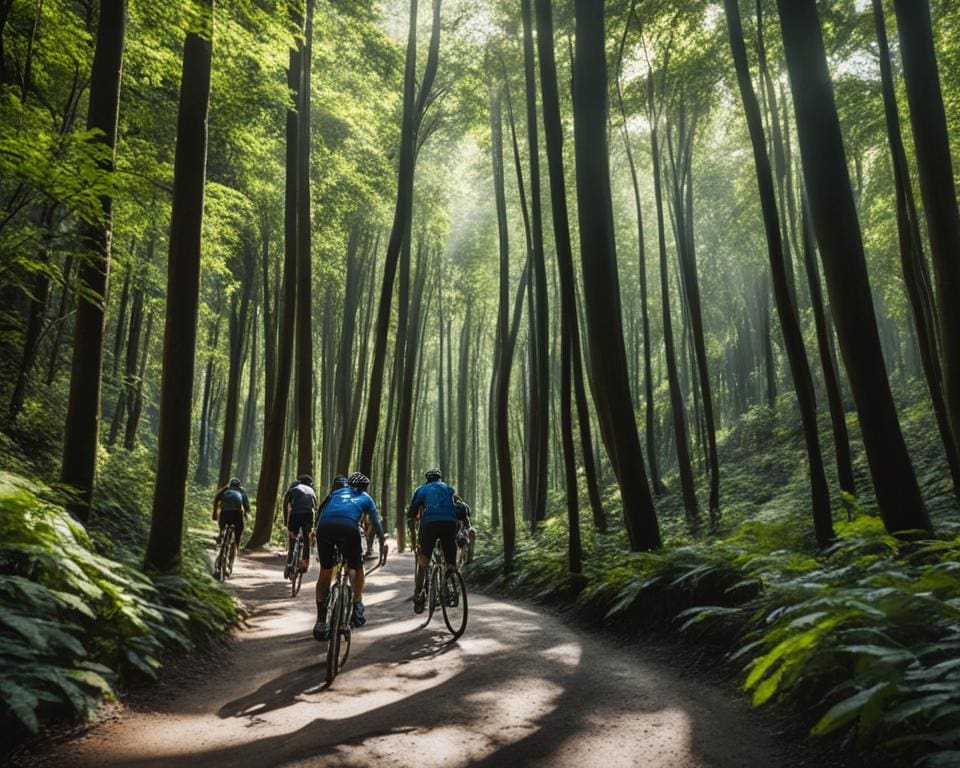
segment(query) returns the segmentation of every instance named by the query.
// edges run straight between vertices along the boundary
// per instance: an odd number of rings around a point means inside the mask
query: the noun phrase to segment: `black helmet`
[[[299,476],[297,482],[300,484],[307,485],[312,487],[314,482],[312,477],[306,474],[304,474]]]
[[[353,472],[348,479],[349,486],[361,490],[367,489],[371,481],[363,474],[359,472]]]
[[[239,478],[233,477],[235,478],[230,479],[229,484],[230,488],[238,488],[241,486],[241,482]]]
[[[430,468],[425,473],[426,480],[429,482],[440,480],[442,476],[440,470],[437,468]]]
[[[344,487],[348,485],[348,479],[345,475],[341,474],[337,474],[333,481],[333,488],[339,488]]]

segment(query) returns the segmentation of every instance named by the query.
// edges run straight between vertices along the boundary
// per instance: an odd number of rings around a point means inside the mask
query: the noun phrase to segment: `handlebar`
[[[384,544],[378,562],[373,566],[365,571],[365,576],[368,575],[379,568],[385,565],[389,548],[387,544]]]

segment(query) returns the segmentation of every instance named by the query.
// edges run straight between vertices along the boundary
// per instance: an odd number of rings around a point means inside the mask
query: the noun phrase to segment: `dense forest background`
[[[960,140],[960,5],[951,0],[694,2],[682,0],[418,2],[225,0],[154,3],[131,0],[0,0],[0,600],[0,673],[5,721],[25,733],[65,706],[84,713],[104,695],[157,672],[167,651],[204,642],[234,622],[237,608],[204,572],[210,498],[235,475],[256,501],[248,546],[265,546],[281,532],[277,500],[291,478],[306,471],[325,487],[336,472],[364,470],[387,526],[404,549],[403,508],[424,469],[436,464],[471,504],[482,542],[474,574],[503,588],[574,602],[597,619],[711,635],[745,672],[755,702],[799,701],[816,733],[841,731],[860,753],[956,760],[960,713],[958,515],[960,478],[960,237],[955,166]]]

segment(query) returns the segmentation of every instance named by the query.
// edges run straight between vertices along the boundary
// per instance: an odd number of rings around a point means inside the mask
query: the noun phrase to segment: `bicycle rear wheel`
[[[342,598],[338,586],[335,585],[331,587],[327,613],[328,619],[329,636],[326,661],[326,681],[329,685],[336,676],[339,664],[340,626],[341,602]]]
[[[444,620],[448,628],[456,639],[462,635],[466,627],[468,610],[465,584],[461,574],[455,570],[446,574],[440,590],[440,602]]]
[[[221,537],[221,542],[214,568],[214,576],[217,581],[224,582],[226,578],[227,565],[229,556],[230,542],[232,535],[232,530],[229,525],[224,531]]]
[[[440,581],[440,568],[434,564],[428,572],[430,580],[428,587],[428,616],[424,626],[430,622],[435,611],[439,603]]]

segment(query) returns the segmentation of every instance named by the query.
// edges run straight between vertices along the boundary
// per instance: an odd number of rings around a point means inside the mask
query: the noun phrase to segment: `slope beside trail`
[[[324,687],[324,648],[310,637],[314,616],[313,587],[317,571],[313,564],[298,599],[290,599],[288,584],[281,579],[282,554],[263,553],[239,558],[230,586],[250,610],[249,624],[218,660],[145,705],[129,706],[80,737],[66,741],[34,759],[43,764],[67,766],[230,766],[444,766],[536,766],[681,768],[703,766],[763,768],[806,764],[772,734],[746,703],[713,686],[677,673],[636,646],[622,647],[596,635],[579,633],[547,612],[471,593],[467,632],[453,644],[438,614],[424,630],[409,601],[413,566],[411,555],[392,555],[386,567],[370,576],[365,597],[369,622],[355,633],[350,659],[329,690]]]

